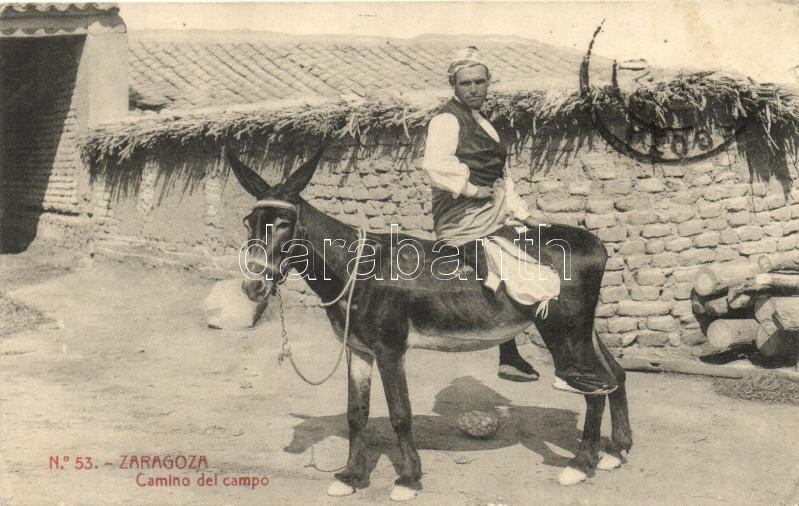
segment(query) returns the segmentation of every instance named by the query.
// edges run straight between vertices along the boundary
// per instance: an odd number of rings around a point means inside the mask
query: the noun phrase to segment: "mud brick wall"
[[[749,168],[735,146],[713,158],[696,163],[677,165],[641,163],[621,155],[597,139],[579,151],[534,152],[526,145],[509,163],[519,191],[537,219],[586,227],[605,242],[609,256],[596,314],[596,330],[609,346],[670,352],[692,350],[705,339],[692,315],[689,298],[696,271],[702,264],[747,261],[748,257],[796,248],[799,231],[799,192],[784,181],[752,181]],[[227,169],[212,157],[197,155],[177,161],[161,161],[126,167],[127,181],[97,179],[94,192],[98,221],[97,252],[112,256],[123,254],[145,258],[155,266],[165,263],[197,267],[220,277],[240,276],[236,254],[246,238],[241,219],[250,211],[254,199],[244,192]],[[347,143],[332,147],[303,196],[321,210],[351,224],[387,232],[393,222],[404,232],[432,239],[431,190],[407,142],[390,137],[366,140],[359,150]],[[280,180],[285,167],[275,167],[267,162],[275,154],[251,153],[247,160],[272,184]],[[311,305],[319,301],[300,281],[290,283],[290,303]]]
[[[82,47],[82,38],[76,37],[59,39],[4,40],[0,46],[1,58],[4,63],[1,94],[4,107],[2,122],[3,144],[3,187],[9,200],[4,205],[16,205],[38,209],[71,212],[78,206],[76,179],[76,170],[83,170],[77,145],[76,94],[76,78]]]
[[[84,169],[78,149],[77,92],[76,80],[83,42],[83,37],[9,40],[0,41],[0,61],[3,65],[0,80],[0,103],[4,104],[0,123],[0,199],[3,252],[27,244],[36,233],[38,215],[44,212],[75,214],[79,211],[79,180]]]

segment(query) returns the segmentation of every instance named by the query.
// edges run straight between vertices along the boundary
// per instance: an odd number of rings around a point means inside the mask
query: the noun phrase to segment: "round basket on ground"
[[[458,426],[464,433],[472,437],[480,439],[489,439],[495,436],[501,425],[501,419],[497,414],[483,411],[474,410],[461,415],[458,420]]]

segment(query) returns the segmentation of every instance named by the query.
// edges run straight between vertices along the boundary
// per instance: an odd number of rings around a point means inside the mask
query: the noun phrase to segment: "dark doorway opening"
[[[0,253],[17,253],[26,250],[36,236],[41,215],[46,212],[65,214],[78,214],[78,177],[81,163],[78,145],[78,134],[76,84],[79,65],[85,36],[0,39],[0,120]]]

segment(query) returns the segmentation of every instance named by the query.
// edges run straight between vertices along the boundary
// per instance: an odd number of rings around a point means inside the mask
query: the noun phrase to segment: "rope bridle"
[[[279,286],[285,283],[290,265],[287,265],[285,271],[279,267],[280,278],[274,279],[269,295],[274,295],[278,299],[281,324],[282,338],[281,350],[278,356],[278,363],[281,364],[287,358],[298,376],[307,383],[314,386],[322,385],[333,376],[340,365],[348,344],[351,307],[355,284],[358,274],[359,266],[365,244],[366,232],[359,226],[358,231],[358,246],[356,254],[354,273],[350,276],[340,294],[331,301],[318,303],[320,307],[329,307],[339,302],[345,294],[348,294],[345,312],[345,323],[343,339],[336,363],[328,374],[319,380],[312,380],[300,370],[294,359],[287,334],[283,306],[283,301],[280,295]],[[292,211],[295,215],[294,229],[292,233],[292,242],[300,237],[300,230],[305,230],[300,221],[299,208],[291,202],[275,199],[257,200],[254,208],[273,207]]]
[[[293,245],[295,240],[299,238],[302,229],[304,229],[299,220],[300,216],[299,209],[295,204],[287,201],[275,199],[266,199],[262,200],[258,200],[254,206],[253,210],[261,208],[269,207],[290,210],[295,216],[295,221],[292,236],[289,242]],[[285,269],[278,265],[279,277],[273,280],[273,292],[277,290],[277,287],[285,282],[287,274],[291,267],[290,265],[286,264]],[[285,253],[290,253],[290,250]],[[266,274],[264,278],[266,281]]]

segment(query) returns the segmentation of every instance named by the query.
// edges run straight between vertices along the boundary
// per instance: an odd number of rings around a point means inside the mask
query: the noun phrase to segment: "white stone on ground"
[[[254,326],[266,307],[266,301],[259,303],[251,301],[241,289],[242,282],[245,278],[241,277],[216,282],[204,302],[204,308],[206,320],[209,327],[227,330],[245,330]]]
[[[339,497],[351,495],[356,491],[353,487],[338,480],[336,480],[328,488],[327,492],[328,496]]]

